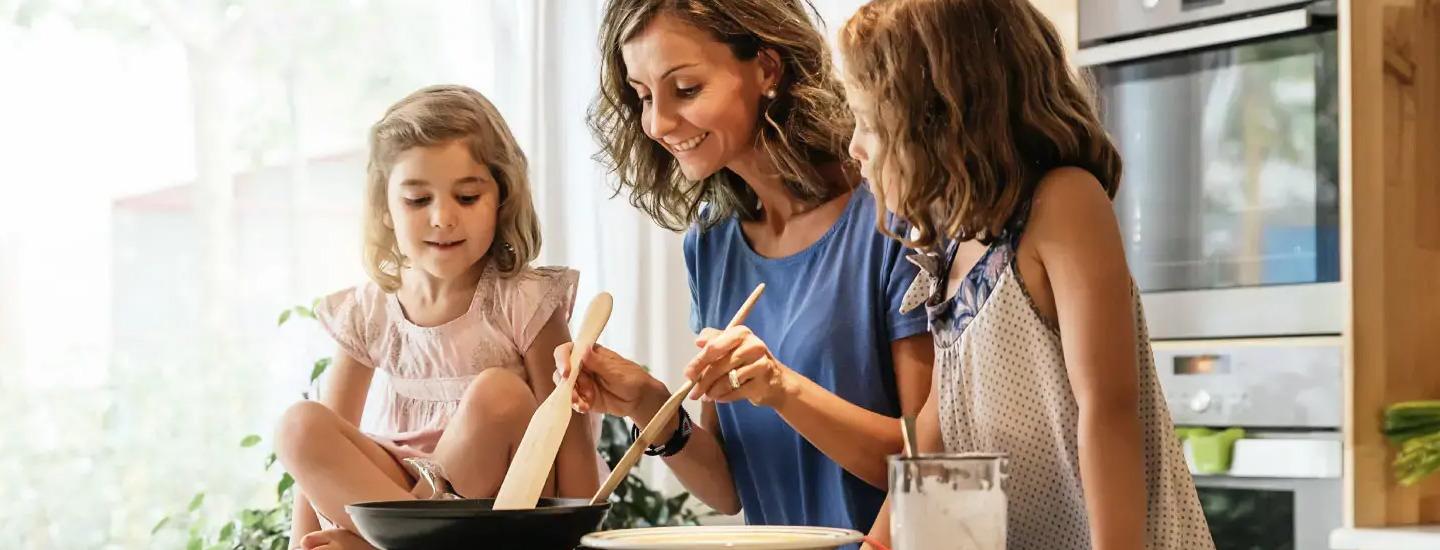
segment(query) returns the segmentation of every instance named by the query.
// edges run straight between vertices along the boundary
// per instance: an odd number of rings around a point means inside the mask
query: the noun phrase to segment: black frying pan
[[[383,550],[507,549],[570,550],[576,548],[584,535],[599,530],[610,509],[610,503],[591,505],[587,499],[542,499],[534,510],[492,510],[493,499],[423,500],[373,502],[345,506],[363,538]]]

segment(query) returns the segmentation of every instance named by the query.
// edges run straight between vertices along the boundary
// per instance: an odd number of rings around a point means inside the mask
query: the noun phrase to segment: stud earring
[[[764,92],[764,96],[769,99],[775,99],[778,94],[776,88],[772,88]]]

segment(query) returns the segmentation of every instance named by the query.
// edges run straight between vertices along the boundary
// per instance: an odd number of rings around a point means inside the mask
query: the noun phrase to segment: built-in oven
[[[1334,1],[1260,0],[1079,0],[1079,63],[1093,72],[1104,122],[1123,156],[1124,172],[1115,203],[1132,272],[1142,292],[1152,337],[1159,339],[1223,338],[1337,334],[1343,329],[1345,297],[1340,285],[1338,60]]]
[[[1187,428],[1207,428],[1203,435],[1190,435],[1184,444],[1202,507],[1218,550],[1325,550],[1330,532],[1342,525],[1342,447],[1343,345],[1339,336],[1294,338],[1157,342],[1154,346],[1157,372],[1176,427],[1188,433]]]

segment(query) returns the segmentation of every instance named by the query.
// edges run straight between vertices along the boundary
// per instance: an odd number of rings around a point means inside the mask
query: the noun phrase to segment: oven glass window
[[[1295,550],[1295,511],[1294,492],[1206,487],[1198,487],[1198,495],[1217,550]]]
[[[1335,31],[1327,30],[1096,68],[1104,122],[1121,151],[1125,168],[1116,204],[1131,268],[1143,291],[1194,290],[1330,282],[1339,280],[1338,173],[1338,84]]]

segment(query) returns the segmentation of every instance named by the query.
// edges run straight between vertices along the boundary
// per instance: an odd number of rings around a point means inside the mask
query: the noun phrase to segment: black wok
[[[425,500],[374,502],[349,505],[346,509],[363,538],[383,550],[511,549],[570,550],[576,548],[584,535],[599,530],[610,509],[610,503],[591,505],[587,499],[542,499],[534,510],[492,510],[493,499]]]

